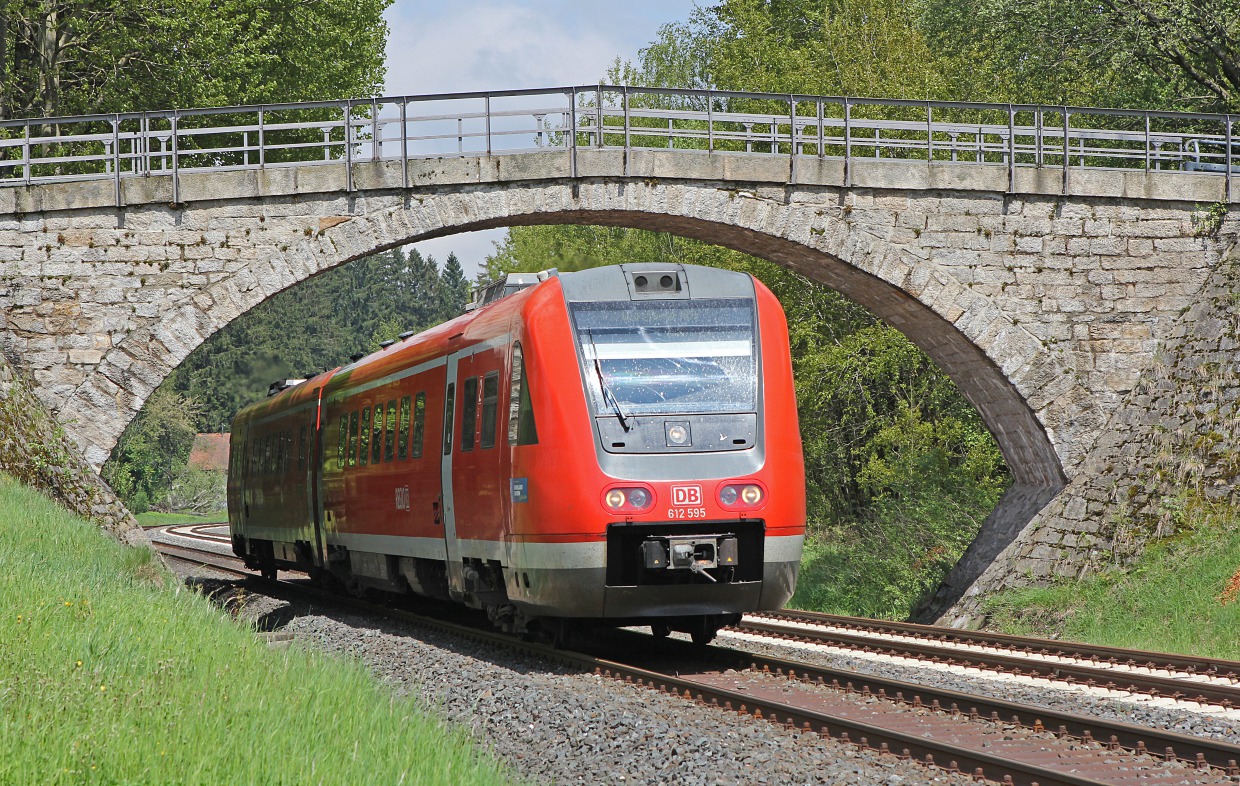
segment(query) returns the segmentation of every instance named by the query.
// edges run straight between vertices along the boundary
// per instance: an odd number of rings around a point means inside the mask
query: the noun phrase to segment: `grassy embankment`
[[[1240,550],[1240,506],[1190,505],[1180,534],[1149,547],[1136,563],[1125,569],[1116,568],[1077,582],[1064,582],[1048,587],[1009,591],[993,597],[987,605],[992,628],[1009,632],[1120,646],[1240,660]]]
[[[6,741],[0,761],[0,784],[79,784],[506,783],[511,777],[472,747],[464,734],[447,729],[409,700],[395,698],[359,666],[299,650],[273,650],[245,626],[226,619],[201,596],[184,590],[145,550],[122,547],[91,526],[8,478],[0,475],[0,738]]]

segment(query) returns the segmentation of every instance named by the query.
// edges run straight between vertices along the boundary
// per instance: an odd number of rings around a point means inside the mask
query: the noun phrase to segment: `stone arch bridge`
[[[1093,114],[1088,128],[1067,108],[941,105],[907,102],[564,88],[559,90],[69,119],[9,124],[0,179],[0,341],[10,363],[34,381],[34,392],[97,470],[152,391],[193,349],[249,308],[323,270],[412,241],[476,229],[542,223],[610,224],[672,232],[768,258],[846,294],[906,334],[948,373],[979,411],[1001,447],[1015,481],[927,613],[934,617],[980,589],[1084,569],[1115,544],[1104,521],[1118,502],[1115,487],[1138,488],[1156,430],[1198,429],[1155,394],[1169,352],[1235,370],[1235,309],[1214,296],[1228,291],[1231,118],[1190,121],[1179,115]],[[723,112],[727,100],[763,111]],[[1234,407],[1235,395],[1224,390],[1218,404]]]

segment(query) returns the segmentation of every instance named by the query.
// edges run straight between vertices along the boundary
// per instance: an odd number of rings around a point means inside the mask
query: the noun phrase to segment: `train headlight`
[[[666,445],[669,447],[679,447],[692,445],[691,434],[688,423],[681,421],[665,422],[665,429]]]
[[[765,490],[760,484],[752,483],[730,483],[719,487],[718,498],[720,505],[726,509],[735,510],[753,509],[761,507],[765,501]]]
[[[654,505],[654,495],[652,490],[643,486],[627,486],[608,489],[604,494],[602,500],[604,506],[609,512],[617,514],[632,514],[648,512]]]

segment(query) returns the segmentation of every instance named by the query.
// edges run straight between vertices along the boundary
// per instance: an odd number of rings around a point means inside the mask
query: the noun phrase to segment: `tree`
[[[381,14],[392,0],[154,0],[140,4],[125,0],[0,0],[0,119],[349,97],[375,93],[381,84],[387,28]]]
[[[442,293],[441,304],[442,310],[439,321],[450,319],[462,313],[470,295],[470,286],[458,259],[455,254],[450,252],[440,275],[440,288]]]
[[[113,451],[113,458],[104,465],[102,475],[132,511],[143,512],[158,500],[187,461],[197,430],[196,425],[197,407],[193,400],[162,385],[147,401],[140,413],[124,432]]]
[[[1206,96],[1182,95],[1180,100],[1220,111],[1234,111],[1240,104],[1240,8],[1234,3],[1217,0],[1102,0],[1109,22],[1123,31],[1126,41],[1132,43],[1134,54],[1160,78],[1171,84],[1179,83],[1185,78],[1206,91]]]

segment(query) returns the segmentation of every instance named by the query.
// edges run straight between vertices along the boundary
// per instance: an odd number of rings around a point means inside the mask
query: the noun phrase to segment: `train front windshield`
[[[757,382],[753,301],[737,299],[711,300],[668,300],[639,302],[577,302],[570,305],[584,364],[584,376],[595,413],[603,415],[619,411],[627,415],[756,412]]]

